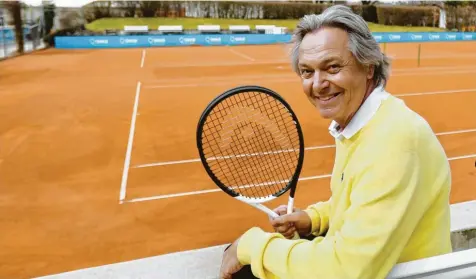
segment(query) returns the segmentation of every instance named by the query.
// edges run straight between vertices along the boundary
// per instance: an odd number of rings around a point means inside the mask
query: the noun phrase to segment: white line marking
[[[180,164],[189,163],[202,162],[199,158],[197,159],[179,160],[175,161],[171,161],[152,163],[136,165],[131,168],[140,168],[151,167],[169,165]],[[305,150],[312,150],[321,149],[332,148],[336,146],[334,145],[323,145],[321,146],[316,146],[306,147]],[[241,155],[235,155],[234,157],[252,156],[255,154],[243,154]],[[224,157],[220,157],[216,158],[213,157],[208,160],[213,160],[221,158],[225,158]],[[294,150],[289,150],[289,152],[293,151]],[[284,152],[286,151],[282,151],[280,152]]]
[[[172,194],[156,196],[141,198],[132,199],[124,202],[132,203],[135,202],[149,201],[152,200],[165,199],[169,198],[185,196],[202,194],[218,192],[222,191],[221,189],[217,188],[216,189],[212,189],[206,190],[187,192]],[[301,181],[316,179],[326,178],[332,176],[329,174],[325,174],[327,175],[321,175],[308,177],[304,177],[299,179]]]
[[[214,189],[202,190],[198,191],[186,192],[171,194],[154,196],[141,198],[132,199],[124,202],[130,203],[148,201],[153,200],[157,200],[170,198],[186,196],[203,194],[223,191],[219,188]],[[313,180],[318,179],[329,178],[333,174],[327,174],[323,175],[320,175],[300,178],[299,181]],[[466,155],[448,158],[448,161],[450,161],[469,158],[476,158],[476,154],[469,154],[471,155]]]
[[[170,165],[177,164],[192,163],[202,161],[199,159],[191,159],[187,160],[184,160],[170,161],[154,163],[144,164],[133,166],[133,168],[141,168],[159,166]]]
[[[202,161],[198,158],[196,159],[190,159],[184,160],[170,161],[151,163],[137,165],[132,167],[133,168],[141,168],[152,167],[170,165],[178,164],[193,163],[200,162]],[[468,133],[472,132],[476,132],[476,129],[469,129],[465,130],[461,130],[435,133],[436,136],[440,136],[458,134]],[[331,148],[335,148],[335,145],[323,145],[319,146],[315,146],[307,147],[305,149],[306,151],[310,150],[323,149]],[[242,155],[237,155],[236,157],[252,155],[254,154],[244,154]],[[210,160],[213,160],[217,158],[215,158],[210,158]]]
[[[141,83],[140,80],[137,84],[135,99],[134,107],[132,115],[130,130],[127,148],[124,164],[122,180],[121,184],[120,195],[119,199],[121,204],[124,201],[126,194],[127,181],[130,163],[132,149],[135,126],[136,119],[140,92],[141,87]]]
[[[145,61],[146,51],[144,48],[142,52],[141,64],[141,68],[145,67],[144,66]]]
[[[224,79],[223,81],[212,81],[210,82],[197,80],[198,83],[186,84],[181,84],[173,83],[175,84],[152,85],[146,86],[146,88],[164,88],[187,87],[198,87],[226,85],[233,84],[240,80],[241,83],[246,83],[246,81],[242,81],[240,76],[236,76],[228,79]],[[442,75],[453,74],[465,74],[476,73],[476,69],[469,71],[455,71],[433,72],[404,72],[390,75],[393,77],[414,76]],[[273,82],[278,83],[299,82],[299,79],[290,75],[284,75],[280,78],[278,77],[274,77],[270,78],[263,75],[259,80],[263,82]],[[178,82],[176,81],[163,81],[166,82]],[[250,81],[257,78],[250,79]]]
[[[230,52],[234,53],[234,54],[246,59],[250,61],[255,61],[255,59],[251,58],[252,57],[246,55],[231,48],[228,48]]]
[[[471,158],[476,158],[476,154],[469,154],[471,155],[466,155],[462,156],[454,157],[448,159],[449,161],[462,159]]]
[[[443,94],[466,93],[464,92],[476,92],[476,87],[475,89],[471,89],[453,90],[440,91],[430,92],[414,93],[396,94],[395,96],[401,97],[410,96],[432,95]]]
[[[476,129],[468,129],[466,130],[452,131],[446,132],[436,133],[437,136],[447,135],[458,134],[468,133],[472,132],[476,132]]]

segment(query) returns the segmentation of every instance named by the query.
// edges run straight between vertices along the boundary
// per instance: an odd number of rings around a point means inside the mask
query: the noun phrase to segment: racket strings
[[[219,103],[208,116],[203,128],[202,141],[204,155],[211,170],[218,179],[226,186],[237,193],[247,197],[258,198],[276,194],[287,186],[295,171],[299,156],[299,136],[296,126],[291,115],[279,101],[269,95],[256,92],[248,92],[241,94],[236,94]]]

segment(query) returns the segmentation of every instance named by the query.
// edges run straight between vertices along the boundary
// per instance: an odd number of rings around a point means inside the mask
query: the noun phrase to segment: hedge
[[[439,24],[439,9],[435,7],[426,7],[404,6],[378,6],[377,9],[377,16],[379,24],[387,25],[408,26],[426,26],[437,27]]]
[[[331,5],[341,3],[338,1],[324,3],[278,2],[251,2],[217,1],[125,1],[121,2],[123,6],[108,5],[112,1],[101,1],[100,5],[94,2],[84,7],[85,14],[87,18],[87,22],[103,17],[134,16],[152,17],[175,16],[184,16],[200,18],[229,18],[252,19],[297,19],[311,13],[319,14]],[[418,26],[426,26],[437,27],[439,23],[439,8],[431,6],[392,6],[378,5],[346,4],[351,7],[354,12],[360,15],[368,22],[377,23],[387,25]]]

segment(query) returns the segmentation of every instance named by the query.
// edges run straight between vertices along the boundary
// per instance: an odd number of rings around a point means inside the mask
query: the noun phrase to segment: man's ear
[[[368,71],[367,76],[368,79],[372,79],[374,75],[375,69],[375,65],[370,65],[367,70]]]

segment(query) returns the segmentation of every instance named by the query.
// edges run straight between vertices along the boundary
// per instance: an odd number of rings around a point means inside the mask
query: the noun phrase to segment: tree
[[[43,0],[42,2],[43,8],[44,20],[45,28],[44,26],[45,32],[44,36],[50,34],[51,30],[52,30],[54,25],[55,11],[56,7],[54,3],[51,1],[47,0]]]
[[[23,30],[22,13],[21,15],[22,7],[22,3],[19,1],[11,1],[4,3],[5,8],[7,9],[13,19],[14,23],[15,31],[15,37],[17,45],[17,52],[21,54],[25,53],[24,52],[24,34]]]
[[[125,11],[124,16],[127,17],[134,17],[135,15],[136,10],[139,6],[139,1],[116,1],[113,3]]]

